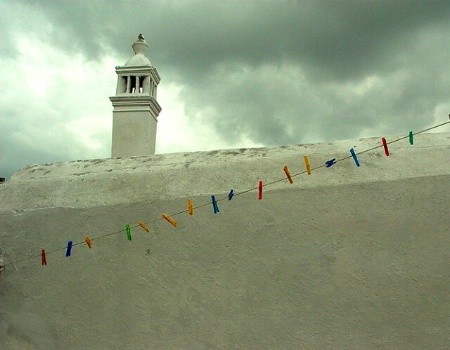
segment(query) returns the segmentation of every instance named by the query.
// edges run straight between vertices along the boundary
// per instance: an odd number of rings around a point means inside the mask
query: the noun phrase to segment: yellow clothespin
[[[293,184],[293,181],[291,175],[287,166],[283,166],[285,167],[283,169],[290,183]]]
[[[150,232],[148,228],[145,224],[140,221],[137,222],[140,227],[145,231],[148,233]]]
[[[188,209],[188,213],[189,215],[193,215],[193,205],[192,200],[189,199],[187,202]]]
[[[175,221],[167,215],[166,214],[162,214],[162,217],[166,220],[172,225],[175,227],[177,226],[177,222]]]
[[[86,243],[89,248],[90,249],[91,249],[93,244],[92,243],[89,237],[87,235],[84,240],[85,240]]]
[[[304,156],[304,160],[306,168],[308,175],[312,174],[311,173],[311,169],[308,156]]]

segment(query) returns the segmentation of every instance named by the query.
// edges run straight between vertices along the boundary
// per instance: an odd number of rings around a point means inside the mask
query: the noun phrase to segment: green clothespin
[[[132,240],[131,233],[131,229],[129,225],[130,224],[126,224],[126,231],[128,240],[130,241]]]
[[[409,133],[409,141],[410,145],[413,145],[413,133],[411,130]]]

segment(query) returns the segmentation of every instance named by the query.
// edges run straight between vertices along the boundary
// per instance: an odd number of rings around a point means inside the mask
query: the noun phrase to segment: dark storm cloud
[[[275,145],[401,133],[431,125],[436,109],[450,106],[450,21],[450,1],[273,1],[147,1],[125,2],[97,1],[65,1],[42,0],[34,2],[21,1],[23,8],[45,15],[52,26],[52,33],[48,38],[55,46],[72,53],[81,52],[93,61],[112,51],[120,54],[123,64],[131,55],[130,43],[142,32],[150,45],[148,56],[161,74],[163,81],[173,81],[183,86],[182,98],[189,118],[199,123],[206,123],[214,127],[222,138],[232,143],[244,137],[268,145]]]
[[[29,5],[31,9],[45,13],[55,26],[52,37],[55,44],[69,51],[81,50],[93,58],[102,54],[101,45],[106,44],[127,56],[130,39],[138,29],[145,31],[152,47],[151,56],[188,76],[203,75],[218,64],[226,62],[256,65],[264,63],[275,63],[287,60],[300,63],[310,69],[312,74],[341,79],[363,76],[373,71],[394,69],[400,64],[398,54],[414,45],[416,35],[428,27],[448,22],[450,7],[448,1],[433,2],[417,1],[342,1],[257,1],[251,2],[231,1],[222,2],[200,1],[111,2],[107,1],[79,2],[56,2],[52,0],[40,0]]]

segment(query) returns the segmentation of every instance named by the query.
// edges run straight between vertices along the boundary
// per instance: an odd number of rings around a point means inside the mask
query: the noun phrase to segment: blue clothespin
[[[357,156],[353,148],[349,150],[351,151],[350,152],[354,160],[357,167],[360,167],[360,164],[358,160]]]
[[[71,256],[71,252],[73,244],[73,242],[71,241],[69,241],[67,247],[66,253],[66,257],[70,257]]]
[[[211,195],[213,208],[215,214],[219,212],[219,210],[215,196],[213,195],[212,197]]]
[[[228,195],[228,199],[231,200],[233,197],[234,195],[234,191],[235,190],[231,189]]]
[[[330,167],[335,164],[336,164],[336,158],[334,158],[325,162],[326,166],[326,167]]]

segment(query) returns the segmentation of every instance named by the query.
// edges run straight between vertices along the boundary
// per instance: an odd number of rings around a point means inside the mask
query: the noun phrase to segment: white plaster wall
[[[156,134],[157,122],[150,112],[136,110],[124,111],[121,110],[113,112],[112,152],[112,157],[127,157],[139,155],[153,155],[155,152]]]
[[[385,157],[381,149],[360,156],[361,167],[357,168],[351,159],[294,179],[293,186],[286,181],[265,187],[263,201],[258,201],[254,191],[219,202],[220,213],[214,214],[210,205],[198,209],[192,217],[184,213],[173,217],[179,222],[176,229],[162,220],[151,224],[151,234],[133,228],[131,243],[123,232],[95,241],[92,251],[82,245],[74,247],[72,257],[66,259],[64,250],[47,256],[48,266],[40,266],[40,257],[10,266],[0,276],[0,349],[150,349],[447,349],[450,335],[449,273],[450,251],[450,195],[449,134],[424,134],[416,137],[414,147],[404,142],[390,145],[391,157]],[[332,158],[346,156],[349,148],[368,149],[379,142],[379,138],[364,140],[270,149],[220,151],[53,164],[27,167],[0,188],[0,242],[6,263],[39,253],[41,249],[63,248],[69,239],[80,243],[86,234],[92,237],[121,230],[126,223],[148,222],[160,217],[161,213],[175,213],[185,210],[187,197],[197,205],[209,202],[211,193],[224,198],[231,187],[237,192],[256,186],[258,180],[269,182],[283,177],[282,167],[288,164],[292,174],[303,170],[303,155],[309,155],[313,168]]]

